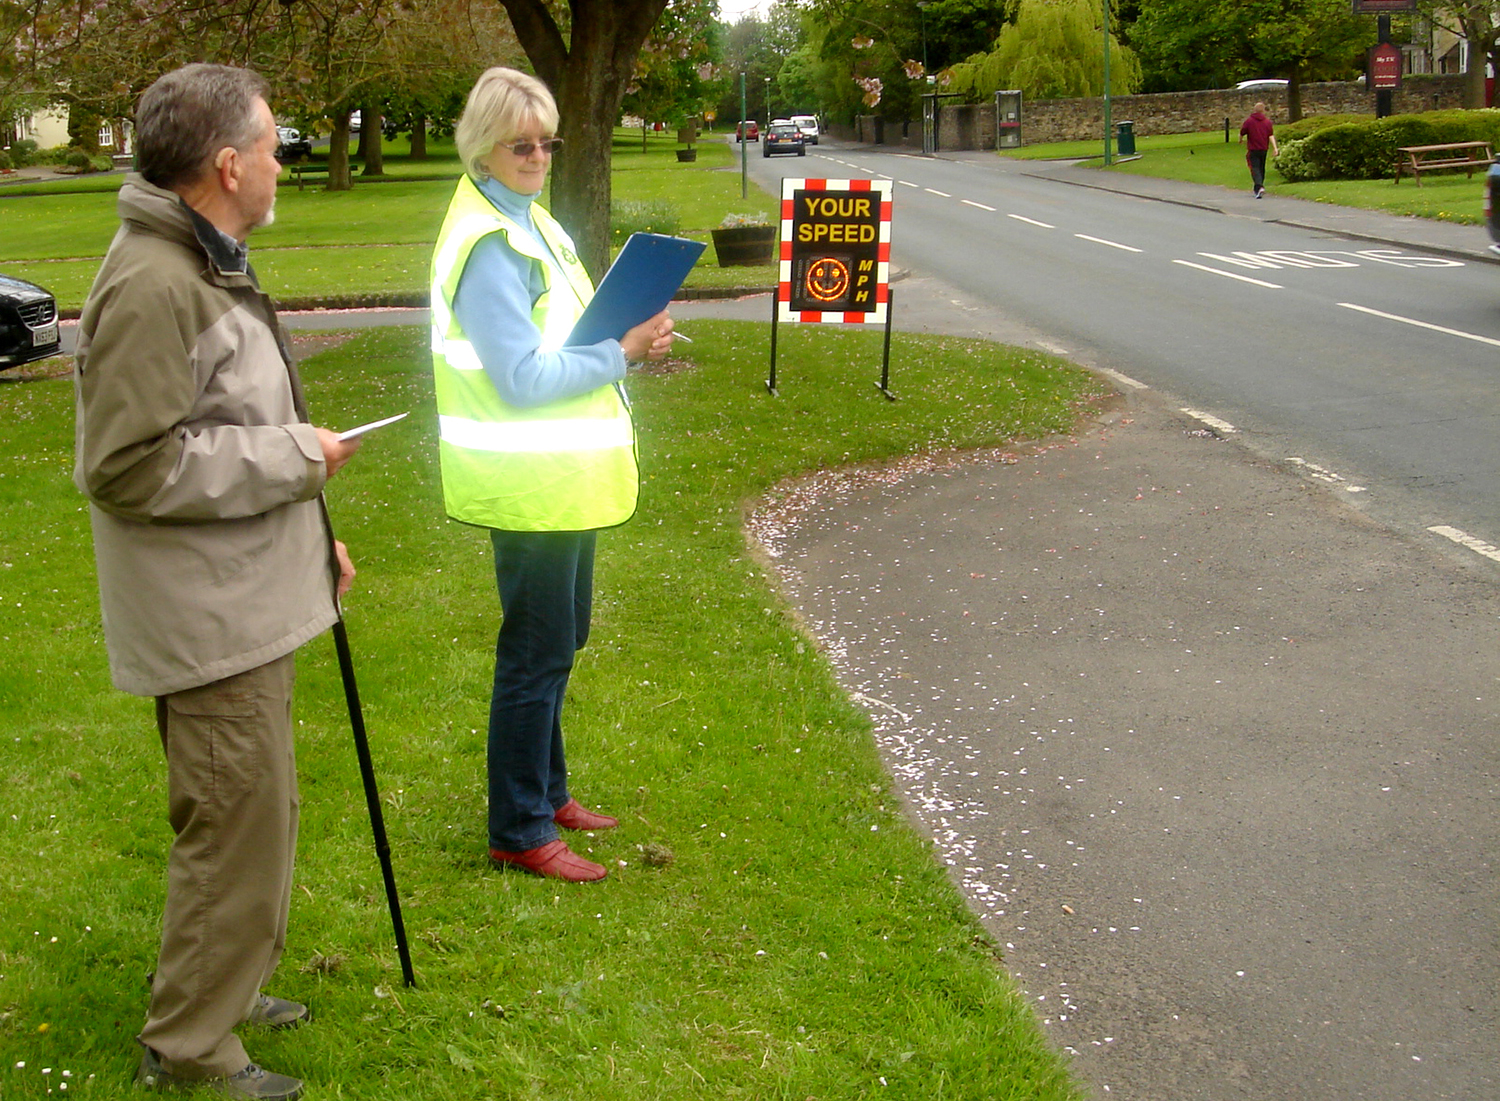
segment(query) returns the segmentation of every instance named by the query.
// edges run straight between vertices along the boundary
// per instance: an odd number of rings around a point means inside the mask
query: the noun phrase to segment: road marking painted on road
[[[960,201],[964,204],[990,212],[996,212],[996,208],[970,200],[965,199]]]
[[[901,180],[896,181],[904,186],[916,188],[920,186],[920,185],[909,181]]]
[[[1290,463],[1301,467],[1308,472],[1309,476],[1315,479],[1352,493],[1366,492],[1366,487],[1348,484],[1342,476],[1307,461],[1299,457],[1288,457],[1286,461]]]
[[[1496,562],[1500,562],[1500,548],[1471,536],[1460,530],[1446,525],[1430,526],[1427,531],[1444,537]]]
[[[1180,411],[1222,433],[1237,433],[1238,429],[1233,425],[1208,413],[1184,407]]]
[[[1013,213],[1006,215],[1010,218],[1017,220],[1042,228],[1052,229],[1057,227],[1053,225],[1016,214]]]
[[[1094,237],[1086,234],[1076,233],[1073,235],[1077,238],[1134,253],[1143,253],[1142,249],[1137,248],[1105,239]]]
[[[1176,259],[1174,263],[1210,273],[1249,283],[1270,289],[1284,289],[1280,285],[1197,264],[1186,260]]]
[[[1500,347],[1500,339],[1493,338],[1450,328],[1419,320],[1381,311],[1351,303],[1337,303],[1342,307],[1385,319],[1394,321],[1433,331],[1498,347]]]
[[[943,192],[930,188],[924,188],[924,190],[940,197],[953,197],[948,193]]]
[[[1098,368],[1100,373],[1129,388],[1140,390],[1149,389],[1147,385],[1120,372],[1107,368]]]

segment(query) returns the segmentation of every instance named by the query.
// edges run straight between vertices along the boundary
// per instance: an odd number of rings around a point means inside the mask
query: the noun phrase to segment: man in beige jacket
[[[84,306],[77,345],[76,483],[90,502],[104,629],[114,685],[155,700],[157,725],[168,763],[169,820],[174,831],[162,935],[137,1080],[150,1089],[202,1085],[233,1097],[288,1099],[301,1095],[300,1081],[256,1067],[233,1030],[242,1024],[284,1028],[307,1019],[306,1007],[261,993],[284,947],[298,817],[291,711],[294,650],[332,625],[354,572],[343,545],[333,539],[320,491],[358,446],[310,424],[283,332],[248,263],[245,239],[254,228],[271,224],[277,180],[276,132],[263,80],[245,69],[193,64],[161,77],[141,98],[136,117],[137,166],[118,196],[122,222]]]

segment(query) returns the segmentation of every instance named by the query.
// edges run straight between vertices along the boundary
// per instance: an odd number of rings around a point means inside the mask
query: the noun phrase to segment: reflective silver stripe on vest
[[[532,453],[537,454],[602,450],[633,447],[634,438],[630,419],[626,416],[609,419],[553,419],[492,423],[444,415],[439,416],[441,440],[457,447],[475,451]]]
[[[449,366],[460,371],[483,371],[483,365],[471,342],[465,339],[454,338],[444,341],[440,338],[434,350],[443,354]]]

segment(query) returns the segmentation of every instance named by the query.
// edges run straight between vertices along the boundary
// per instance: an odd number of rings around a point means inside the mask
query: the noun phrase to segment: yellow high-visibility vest
[[[446,512],[454,519],[484,527],[520,531],[581,531],[622,524],[635,512],[639,486],[635,432],[622,385],[605,385],[585,394],[533,408],[518,408],[502,401],[453,313],[454,296],[468,256],[477,243],[490,233],[503,232],[511,248],[540,265],[545,289],[533,307],[532,320],[542,335],[541,351],[560,349],[594,291],[569,236],[545,210],[533,204],[531,217],[546,246],[502,214],[466,175],[461,179],[439,234],[431,270],[431,345],[440,433],[440,461]]]

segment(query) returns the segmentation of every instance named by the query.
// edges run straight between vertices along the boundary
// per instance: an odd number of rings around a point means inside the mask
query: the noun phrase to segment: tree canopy
[[[1363,50],[1375,42],[1375,19],[1353,15],[1349,0],[1138,0],[1138,18],[1130,29],[1130,39],[1151,78],[1147,90],[1159,91],[1228,86],[1243,78],[1282,77],[1290,80],[1289,99],[1293,118],[1300,117],[1300,84],[1304,79],[1348,78],[1362,63]]]
[[[1465,39],[1470,47],[1464,94],[1464,106],[1472,108],[1485,107],[1486,60],[1494,73],[1500,73],[1500,9],[1490,0],[1426,0],[1421,9],[1424,15],[1438,25]]]
[[[986,99],[1000,89],[1019,89],[1029,98],[1047,99],[1103,95],[1105,90],[1104,63],[1103,5],[1100,0],[1021,0],[1016,22],[1004,28],[992,51],[950,68],[950,89],[974,100]],[[1141,84],[1141,67],[1133,52],[1121,44],[1112,29],[1109,39],[1111,94],[1133,93]]]

